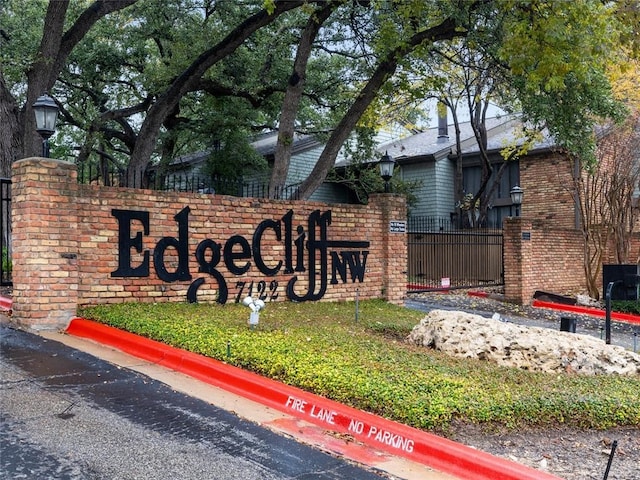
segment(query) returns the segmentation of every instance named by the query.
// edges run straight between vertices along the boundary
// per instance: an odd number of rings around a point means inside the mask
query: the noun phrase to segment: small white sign
[[[406,233],[406,222],[404,221],[390,221],[389,228],[390,233]]]
[[[441,286],[444,288],[449,288],[450,286],[450,278],[448,277],[445,277],[441,278]]]

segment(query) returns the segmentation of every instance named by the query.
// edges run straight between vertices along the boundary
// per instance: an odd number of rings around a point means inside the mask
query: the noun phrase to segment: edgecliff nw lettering
[[[297,225],[294,236],[293,220],[294,212],[290,209],[281,219],[264,219],[254,230],[251,241],[240,235],[230,236],[224,243],[209,239],[202,240],[193,253],[198,266],[198,272],[210,275],[218,284],[218,302],[224,304],[228,298],[227,280],[217,268],[222,260],[229,274],[240,276],[248,272],[253,264],[265,277],[273,277],[279,274],[287,275],[304,273],[307,281],[306,291],[300,293],[296,288],[300,276],[294,275],[288,282],[286,290],[288,298],[295,301],[319,300],[325,295],[328,284],[346,283],[350,277],[352,282],[364,280],[369,245],[369,241],[332,241],[328,239],[328,228],[331,223],[331,211],[313,211],[307,218],[306,227]],[[150,235],[150,214],[145,211],[112,209],[112,215],[118,220],[118,268],[111,273],[111,277],[146,277],[150,275],[151,257],[156,275],[164,282],[191,281],[193,278],[189,269],[189,209],[188,205],[174,216],[177,226],[177,237],[167,236],[161,238],[154,247],[152,256],[148,249],[144,249],[143,237]],[[262,251],[262,238],[268,230],[272,231],[277,241],[283,243],[283,258],[272,264],[267,264]],[[194,280],[188,289],[187,298],[189,302],[197,302],[197,290],[206,280],[201,277]],[[168,248],[174,249],[177,256],[177,266],[171,271],[165,263],[165,255]],[[132,249],[141,257],[140,262],[133,266]],[[331,274],[329,279],[329,257],[331,261]]]

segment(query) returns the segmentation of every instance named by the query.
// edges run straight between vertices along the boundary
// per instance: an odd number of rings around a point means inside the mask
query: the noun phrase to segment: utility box
[[[568,332],[572,333],[576,333],[577,318],[565,317],[561,317],[560,320],[560,331]]]
[[[603,293],[605,293],[610,282],[615,282],[611,292],[611,300],[633,300],[637,301],[639,299],[640,271],[640,265],[636,264],[609,264],[603,266]]]

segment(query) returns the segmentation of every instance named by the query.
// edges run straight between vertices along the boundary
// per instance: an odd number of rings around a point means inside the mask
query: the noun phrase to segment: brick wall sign
[[[406,216],[405,197],[392,194],[373,195],[368,205],[323,204],[319,202],[268,200],[217,195],[154,191],[77,184],[75,165],[51,159],[31,158],[15,162],[13,174],[13,203],[14,287],[13,310],[16,321],[45,328],[63,326],[73,317],[78,305],[126,302],[190,301],[227,303],[242,301],[247,295],[269,301],[353,300],[358,290],[359,298],[383,298],[401,304],[406,293],[406,235],[401,230],[390,234],[390,225],[401,224]]]
[[[177,232],[163,237],[153,246],[153,256],[150,248],[144,248],[144,237],[149,235],[151,219],[148,211],[112,209],[112,214],[118,221],[118,268],[111,273],[111,277],[150,277],[152,270],[159,279],[167,283],[178,282],[189,282],[186,299],[194,304],[197,300],[197,292],[209,276],[215,283],[218,303],[225,304],[229,299],[229,285],[236,278],[241,279],[253,268],[265,278],[249,285],[241,280],[236,281],[235,301],[240,302],[246,295],[255,293],[262,300],[275,300],[284,293],[289,300],[299,301],[320,300],[326,295],[328,284],[362,283],[365,278],[366,266],[370,245],[369,240],[331,240],[330,233],[332,210],[314,210],[294,228],[295,214],[291,208],[279,219],[268,218],[259,222],[249,237],[237,234],[221,239],[206,238],[197,244],[193,252],[189,251],[189,226],[190,206],[185,206],[174,217]],[[274,245],[267,245],[264,240],[270,234],[280,245],[281,256],[269,262],[265,258],[273,252]],[[168,267],[167,255],[171,248],[178,261],[174,268]],[[293,276],[282,286],[275,279],[280,273]],[[196,278],[190,268],[190,256],[196,259],[195,270],[201,275]],[[140,258],[134,266],[131,253],[136,252]],[[302,276],[305,287],[299,292],[297,286]],[[227,279],[220,268],[224,265],[227,275]],[[138,225],[138,231],[132,231],[133,224]]]

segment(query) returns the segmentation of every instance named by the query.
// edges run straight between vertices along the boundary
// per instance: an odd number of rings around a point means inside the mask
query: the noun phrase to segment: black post
[[[611,292],[613,288],[616,283],[620,283],[620,281],[615,281],[609,283],[606,290],[605,299],[606,312],[605,323],[605,343],[610,345],[611,341]]]
[[[45,158],[49,158],[50,154],[49,143],[48,138],[44,138],[43,143],[42,156]]]
[[[605,473],[603,479],[603,480],[607,480],[615,452],[617,445],[617,440],[613,440],[612,446],[609,457],[608,462]]]

